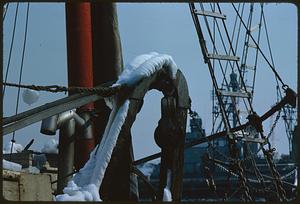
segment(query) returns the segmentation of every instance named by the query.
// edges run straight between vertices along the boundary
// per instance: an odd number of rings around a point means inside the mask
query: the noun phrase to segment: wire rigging
[[[267,42],[269,53],[273,67],[275,67],[275,63],[274,61],[271,47],[270,42],[267,26],[267,22],[266,21],[264,11],[262,14],[264,25]],[[290,135],[293,134],[289,131],[292,129],[291,125],[291,121],[288,122],[288,121],[284,119],[284,122],[286,134],[288,138],[290,144],[292,142],[290,141],[292,136]],[[283,111],[283,118],[290,117],[291,113],[292,114],[289,110],[290,109],[284,106],[282,109]],[[277,89],[277,95],[280,97],[276,100],[280,100],[283,98],[282,93],[280,89]],[[275,75],[275,82],[276,80],[277,87],[279,87],[279,83],[277,78]],[[289,143],[289,147],[290,149],[290,145]]]
[[[23,69],[24,65],[25,53],[26,48],[27,36],[28,29],[29,13],[30,4],[29,2],[27,3],[26,16],[25,24],[24,39],[22,51],[22,55],[20,68],[19,79],[18,83],[20,86],[22,79]],[[17,115],[19,107],[20,91],[20,87],[18,87],[17,98],[16,104],[15,115]],[[14,130],[12,138],[11,142],[12,141],[10,153],[10,159],[11,159],[13,147],[15,139],[15,132]]]
[[[243,25],[247,31],[248,33],[249,31],[249,36],[250,36],[254,43],[257,47],[257,48],[260,52],[262,56],[268,64],[271,69],[282,85],[282,87],[284,90],[288,88],[288,85],[284,83],[282,79],[275,69],[271,64],[265,55],[262,51],[260,47],[255,40],[251,34],[250,31],[245,24],[245,23],[237,11],[237,10],[234,4],[232,2],[232,5],[235,11],[239,17]]]
[[[8,2],[5,8],[5,10],[3,16],[3,23],[4,21],[8,11],[9,7],[10,4]]]
[[[15,34],[17,22],[18,15],[19,3],[19,1],[16,6],[14,21],[13,27],[13,31],[12,35],[11,44],[9,52],[8,63],[6,68],[5,81],[4,79],[5,84],[7,82],[8,76],[10,65],[12,54],[15,37]],[[6,87],[4,84],[3,91],[3,98],[4,98]]]
[[[258,60],[258,53],[259,55],[258,49],[256,49],[255,56],[254,68],[254,72],[252,84],[252,89],[251,91],[252,95],[251,102],[252,104],[253,100],[254,94],[253,96],[255,84],[256,78],[257,69],[255,68],[257,68]],[[261,36],[262,19],[264,11],[263,4],[262,2],[261,7],[261,11],[260,15],[259,28],[257,40],[257,44],[259,45]]]

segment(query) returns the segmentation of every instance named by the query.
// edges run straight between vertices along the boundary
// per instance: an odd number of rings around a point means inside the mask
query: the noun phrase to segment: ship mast
[[[85,2],[83,3],[66,3],[65,7],[66,17],[66,27],[67,49],[68,75],[68,86],[70,87],[74,86],[85,87],[93,87],[92,56],[92,47],[91,24],[90,3]],[[88,160],[89,154],[95,145],[91,124],[83,130],[85,131],[77,131],[73,133],[75,126],[70,119],[65,126],[66,131],[61,131],[59,139],[59,171],[58,176],[59,180],[58,185],[58,193],[62,193],[65,186],[66,186],[68,179],[64,177],[73,171],[73,159],[74,163],[75,169],[79,170],[85,163]],[[93,102],[77,108],[77,113],[86,121],[91,118],[91,112],[93,109]],[[76,136],[75,144],[68,142],[70,136]]]
[[[67,37],[68,53],[68,70],[69,86],[91,87],[116,80],[123,68],[121,45],[119,33],[116,7],[115,3],[98,3],[66,3],[66,10]],[[101,187],[100,192],[102,199],[111,201],[118,200],[137,200],[137,179],[132,174],[130,170],[133,159],[133,154],[131,137],[127,137],[129,138],[125,145],[117,144],[120,153],[113,152],[112,157],[118,160],[118,162],[110,162]],[[88,159],[89,155],[95,144],[100,142],[110,113],[110,109],[105,104],[103,99],[96,102],[85,105],[77,109],[78,113],[87,120],[93,119],[94,123],[94,129],[92,133],[87,129],[88,134],[78,135],[78,139],[75,148],[75,169],[80,170]],[[92,112],[102,116],[91,118]],[[119,183],[126,183],[122,188]],[[122,172],[117,170],[122,168]]]

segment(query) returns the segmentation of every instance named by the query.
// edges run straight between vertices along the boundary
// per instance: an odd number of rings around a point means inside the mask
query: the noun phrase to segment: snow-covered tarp
[[[106,98],[106,103],[112,110],[100,144],[96,146],[94,150],[90,154],[90,158],[82,169],[77,173],[63,190],[64,194],[55,196],[57,201],[101,201],[99,194],[99,189],[103,180],[104,174],[109,162],[118,137],[126,118],[129,107],[129,100],[119,101],[118,97],[115,96],[110,98]],[[134,86],[141,80],[147,77],[149,77],[157,71],[163,68],[167,71],[172,79],[176,78],[177,67],[171,56],[154,52],[138,56],[128,64],[126,66],[124,70],[119,77],[117,82],[113,86],[125,84],[129,86]]]

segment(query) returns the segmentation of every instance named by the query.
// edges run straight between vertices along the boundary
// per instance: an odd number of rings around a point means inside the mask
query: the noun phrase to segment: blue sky
[[[203,120],[203,125],[208,133],[211,128],[211,106],[210,93],[212,86],[207,67],[204,63],[197,37],[187,3],[118,3],[117,7],[124,62],[128,62],[137,55],[154,51],[171,55],[184,74],[188,82],[190,95],[193,101],[192,108],[198,112]],[[67,85],[66,39],[65,28],[64,3],[31,3],[30,10],[27,45],[22,82],[24,84],[49,85],[55,84],[62,85]],[[285,82],[296,91],[297,80],[297,7],[292,4],[274,4],[268,3],[265,7],[265,12],[276,69]],[[132,130],[135,153],[137,158],[159,151],[154,142],[153,135],[154,130],[160,117],[160,93],[152,91],[147,94],[142,111],[138,116]],[[255,109],[260,116],[276,102],[276,97],[274,76],[265,62],[261,61],[261,67],[258,71],[254,104]],[[15,44],[13,52],[11,66],[8,78],[8,82],[17,82],[21,59],[21,55],[24,31],[26,4],[20,4],[20,11],[17,26]],[[52,137],[39,134],[40,122],[16,132],[16,142],[25,145],[34,137],[33,149],[40,150],[44,142]],[[4,74],[6,69],[9,47],[11,42],[12,26],[15,4],[11,4],[4,22],[4,29],[3,33],[4,39]],[[7,88],[3,106],[4,116],[15,115],[16,88]],[[40,92],[40,100],[31,106],[26,105],[21,99],[19,113],[65,96],[64,94],[55,94]],[[281,122],[275,130],[275,146],[280,152],[287,153],[287,141],[284,131],[284,127]],[[268,131],[271,122],[267,121],[263,124]],[[11,135],[3,137],[5,143],[11,139]],[[225,6],[224,13],[228,11]]]

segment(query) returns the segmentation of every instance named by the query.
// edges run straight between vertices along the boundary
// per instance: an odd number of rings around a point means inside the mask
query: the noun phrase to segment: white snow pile
[[[171,186],[171,171],[169,168],[167,171],[167,183],[165,189],[164,187],[163,201],[167,202],[171,202],[172,201]]]
[[[79,187],[71,180],[68,184],[68,186],[64,188],[63,193],[64,191],[64,194],[56,196],[55,201],[101,201],[100,197],[99,196],[99,188],[94,184],[90,184],[83,187]]]
[[[12,153],[15,153],[22,152],[24,148],[23,147],[21,144],[14,143],[10,141],[7,143],[6,144],[3,149],[3,154],[9,154],[11,151],[11,146],[12,148]]]
[[[27,168],[22,169],[22,173],[23,172],[34,174],[39,174],[40,172],[40,171],[37,167],[33,166],[30,166]]]
[[[147,177],[148,177],[149,180],[150,178],[150,177],[154,170],[156,165],[152,163],[145,163],[145,164],[138,166],[138,169]]]
[[[8,161],[4,159],[3,160],[3,169],[5,169],[15,171],[21,171],[22,167],[22,165],[12,162]]]
[[[101,201],[99,194],[99,189],[103,180],[104,174],[110,160],[112,152],[115,146],[121,129],[125,121],[129,107],[130,100],[120,101],[117,95],[110,98],[106,98],[106,103],[112,110],[100,144],[96,146],[94,150],[90,153],[90,157],[85,165],[73,178],[64,189],[64,194],[56,196],[56,201]],[[124,84],[131,86],[133,86],[141,80],[147,77],[149,77],[158,70],[164,68],[174,80],[176,76],[177,67],[171,56],[153,52],[151,53],[138,56],[126,66],[124,70],[119,77],[118,81],[113,86]]]
[[[126,84],[130,86],[132,86],[142,79],[150,76],[158,70],[164,67],[169,74],[173,79],[175,79],[177,70],[177,66],[171,56],[163,54],[159,54],[155,52],[150,52],[152,53],[140,55],[138,56],[125,67],[125,69],[121,75],[116,83],[116,85],[121,84]]]
[[[58,154],[58,140],[52,139],[46,142],[41,150],[41,152],[45,153],[49,153]]]

